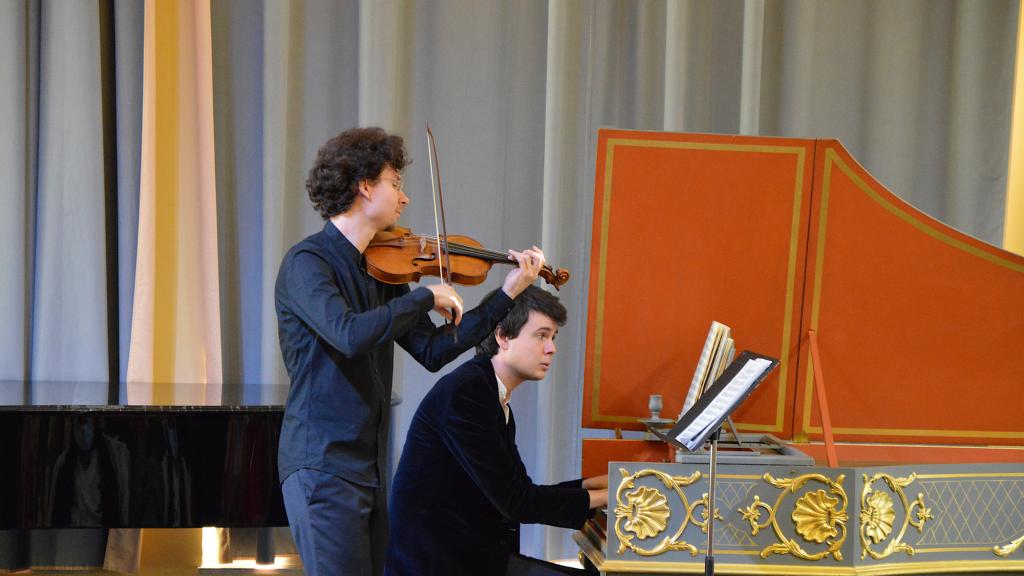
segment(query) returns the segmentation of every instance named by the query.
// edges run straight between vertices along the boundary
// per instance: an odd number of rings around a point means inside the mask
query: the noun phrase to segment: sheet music
[[[723,334],[723,330],[726,326],[716,321],[713,321],[710,328],[689,388],[681,411],[679,415],[680,418],[695,403],[703,389],[705,380],[708,380],[708,372],[710,368],[712,358],[712,354],[717,348],[717,346]]]
[[[718,377],[720,377],[730,362],[734,353],[734,340],[729,337],[730,329],[726,327],[722,340],[712,360],[712,369],[703,386],[702,391],[707,389]]]
[[[691,451],[695,450],[703,437],[704,432],[732,407],[739,397],[767,370],[772,366],[772,360],[756,358],[747,361],[743,367],[725,386],[722,390],[698,417],[676,436],[676,440],[683,444]]]

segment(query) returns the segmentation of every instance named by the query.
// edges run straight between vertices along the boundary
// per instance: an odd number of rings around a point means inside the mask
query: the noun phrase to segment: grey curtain
[[[499,250],[540,244],[554,264],[571,269],[574,279],[559,294],[570,311],[554,370],[543,383],[521,387],[513,397],[523,456],[535,481],[554,482],[578,475],[580,437],[605,434],[579,428],[595,139],[599,127],[839,138],[875,176],[910,203],[968,233],[995,244],[1001,241],[1018,2],[1011,0],[877,0],[528,0],[519,2],[306,0],[296,2],[227,0],[212,2],[224,402],[272,404],[283,403],[288,383],[280,361],[272,302],[273,281],[285,249],[322,224],[305,197],[303,182],[318,145],[352,125],[380,125],[405,136],[415,162],[406,176],[413,202],[403,222],[415,229],[432,228],[424,128],[429,121],[438,139],[449,229]],[[129,0],[71,2],[9,0],[0,6],[0,263],[0,404],[119,402],[125,395],[107,384],[123,380],[127,356],[137,223],[143,2]],[[413,411],[436,377],[399,353],[391,456],[397,461]],[[0,535],[0,567],[69,563],[61,545],[26,545],[30,536],[53,543],[52,535]],[[575,556],[567,530],[525,527],[523,552],[546,558]],[[502,279],[498,270],[482,287],[459,289],[473,303]],[[102,550],[95,542],[73,550]]]
[[[139,113],[141,106],[142,4],[134,2],[11,1],[0,4],[0,24],[4,45],[0,52],[0,197],[5,208],[0,220],[0,266],[5,272],[0,287],[0,404],[117,404],[122,356],[126,358],[134,262],[135,216],[138,195]],[[26,532],[0,532],[0,570],[30,566],[65,567],[103,566],[107,533],[102,530],[41,530]]]

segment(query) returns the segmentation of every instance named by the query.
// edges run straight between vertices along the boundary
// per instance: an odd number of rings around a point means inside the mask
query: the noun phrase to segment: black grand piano
[[[107,528],[269,527],[288,526],[277,475],[277,452],[283,406],[0,406],[0,529]],[[273,556],[265,536],[259,539],[257,556],[264,561]]]
[[[279,406],[221,407],[200,406],[13,406],[0,408],[0,460],[8,469],[0,475],[0,529],[86,527],[259,527],[287,525],[277,474],[277,448],[283,409]]]

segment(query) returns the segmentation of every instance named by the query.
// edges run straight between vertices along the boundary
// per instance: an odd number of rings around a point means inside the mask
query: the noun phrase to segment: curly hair
[[[516,297],[511,308],[503,319],[497,325],[494,332],[482,340],[476,347],[476,353],[493,357],[498,351],[498,345],[494,335],[500,330],[501,334],[511,339],[517,337],[520,331],[528,320],[530,311],[535,311],[550,317],[559,327],[564,326],[567,319],[567,311],[556,296],[536,286],[531,285]],[[493,297],[498,290],[494,290],[486,295],[483,303]]]
[[[353,128],[345,131],[327,141],[320,149],[306,181],[306,188],[314,207],[325,220],[347,211],[357,196],[359,183],[364,180],[376,180],[387,166],[401,172],[411,161],[406,156],[402,137],[395,135],[390,135],[380,127],[366,128]]]

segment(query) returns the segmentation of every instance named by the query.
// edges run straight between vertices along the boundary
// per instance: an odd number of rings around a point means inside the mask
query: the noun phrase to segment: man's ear
[[[372,188],[371,181],[367,179],[359,181],[357,189],[358,194],[363,197],[367,201],[371,201],[371,192]]]
[[[498,346],[499,350],[503,350],[507,349],[508,345],[508,338],[504,334],[501,327],[497,326],[494,332],[494,337]]]

